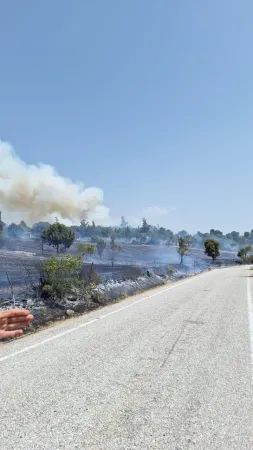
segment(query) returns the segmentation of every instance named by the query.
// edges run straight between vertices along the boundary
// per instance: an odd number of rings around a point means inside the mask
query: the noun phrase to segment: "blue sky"
[[[253,228],[252,190],[253,168],[252,144],[253,140],[253,62],[252,55],[253,33],[253,3],[249,0],[176,1],[164,0],[48,0],[33,2],[29,0],[4,1],[0,2],[1,12],[0,43],[0,138],[9,141],[23,160],[30,164],[40,161],[55,166],[60,174],[82,182],[87,186],[97,186],[104,190],[105,203],[110,209],[112,217],[141,217],[145,214],[152,223],[164,225],[176,231],[183,228],[192,232],[216,227],[226,232],[235,229],[241,231]]]

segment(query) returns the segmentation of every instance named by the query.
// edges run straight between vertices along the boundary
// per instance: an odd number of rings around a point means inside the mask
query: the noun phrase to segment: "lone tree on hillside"
[[[179,237],[178,240],[178,246],[177,250],[181,258],[181,262],[179,263],[183,264],[183,259],[186,254],[187,254],[189,247],[189,245],[187,239],[183,237]]]
[[[217,258],[219,255],[220,257],[219,247],[219,243],[217,240],[213,239],[208,239],[204,241],[205,250],[205,254],[213,259],[213,263]]]
[[[97,251],[101,260],[102,256],[102,255],[107,245],[105,240],[101,239],[98,239],[96,245]]]
[[[109,258],[111,262],[112,267],[114,267],[114,263],[116,258],[118,255],[122,250],[121,246],[116,243],[115,241],[115,237],[112,236],[110,241],[109,248]]]
[[[56,248],[57,253],[59,253],[60,247],[62,245],[64,250],[65,249],[69,248],[73,243],[75,239],[75,235],[73,231],[69,228],[63,224],[62,224],[57,221],[53,224],[47,229],[42,232],[41,236],[45,243]]]

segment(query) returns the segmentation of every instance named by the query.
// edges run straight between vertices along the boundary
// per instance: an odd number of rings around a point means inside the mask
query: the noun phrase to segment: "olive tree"
[[[44,242],[51,246],[55,247],[58,255],[61,245],[65,249],[69,248],[73,243],[75,239],[75,235],[73,231],[69,228],[63,224],[62,224],[57,221],[57,222],[49,226],[49,228],[43,231],[41,235],[42,238]]]
[[[205,254],[213,259],[213,263],[217,258],[219,255],[220,257],[219,246],[219,241],[218,241],[214,239],[206,239],[204,243],[205,250]]]

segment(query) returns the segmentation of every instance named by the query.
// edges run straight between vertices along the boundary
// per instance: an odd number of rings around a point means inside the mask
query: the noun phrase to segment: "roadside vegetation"
[[[251,245],[247,245],[247,246],[240,248],[237,255],[241,260],[242,262],[246,264],[247,263],[253,263],[253,248]]]
[[[191,236],[185,229],[175,234],[171,230],[158,226],[151,226],[144,217],[141,226],[136,228],[130,227],[123,216],[119,227],[106,227],[82,221],[80,225],[68,227],[57,220],[52,225],[42,221],[29,228],[24,222],[7,226],[0,218],[0,247],[5,248],[6,241],[35,242],[40,243],[40,248],[34,256],[34,266],[36,266],[35,281],[30,281],[34,276],[34,272],[30,277],[29,268],[24,267],[25,279],[25,289],[24,298],[29,299],[31,307],[35,307],[35,327],[77,313],[81,313],[106,304],[113,301],[118,301],[129,295],[144,291],[150,288],[163,285],[168,280],[176,280],[200,271],[196,260],[189,271],[187,265],[190,260],[187,256],[194,247],[205,250],[205,254],[215,262],[220,254],[220,248],[229,242],[230,248],[234,241],[231,236],[227,237],[217,230],[210,230],[210,233],[197,233]],[[165,263],[160,270],[153,258],[151,266],[129,266],[120,279],[116,279],[115,283],[107,279],[107,273],[102,284],[100,277],[96,271],[95,265],[108,268],[111,273],[116,273],[121,264],[125,254],[133,247],[129,244],[135,245],[136,252],[144,251],[144,255],[152,255],[153,251],[150,246],[164,244],[162,250],[169,253],[173,245],[174,259],[177,251],[178,255],[173,264],[167,267]],[[250,232],[243,237],[234,233],[233,237],[246,243],[238,252],[238,257],[244,262],[252,258],[252,247],[249,241],[253,238]],[[207,268],[206,259],[203,267]],[[143,260],[150,264],[148,259]],[[49,246],[55,250],[50,251]],[[71,248],[75,241],[74,249]],[[159,272],[154,271],[158,267]]]
[[[71,293],[74,286],[77,286],[80,278],[80,272],[83,264],[80,256],[76,257],[71,255],[67,255],[60,258],[54,257],[49,258],[45,263],[41,265],[40,270],[40,285],[39,287],[42,298],[47,299],[63,298],[63,296]]]

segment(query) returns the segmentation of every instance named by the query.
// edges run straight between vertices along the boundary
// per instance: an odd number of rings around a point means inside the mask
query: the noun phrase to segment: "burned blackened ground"
[[[42,256],[40,246],[32,240],[10,242],[15,250],[5,249],[0,250],[0,309],[6,309],[14,307],[28,308],[34,316],[32,329],[25,331],[33,331],[52,322],[63,319],[74,314],[83,313],[134,294],[153,288],[164,285],[168,280],[175,281],[188,276],[200,273],[213,265],[210,259],[205,256],[202,250],[191,249],[183,264],[179,264],[179,256],[175,247],[136,245],[122,244],[122,252],[118,254],[113,267],[110,260],[110,253],[105,251],[101,260],[97,254],[84,262],[81,275],[87,279],[91,276],[91,287],[84,292],[79,289],[72,289],[71,295],[66,292],[66,295],[51,299],[42,299],[38,289],[40,272],[40,266],[51,256],[56,254],[52,248],[46,248]],[[223,255],[215,265],[225,265],[234,264],[233,255],[228,253]],[[77,244],[73,244],[70,253],[77,254]],[[94,273],[98,284],[94,287],[93,277]],[[7,273],[11,284],[11,288],[7,277]]]
[[[106,248],[101,259],[98,254],[85,258],[83,271],[87,275],[89,272],[91,264],[94,263],[94,268],[100,277],[101,281],[135,279],[140,276],[145,274],[149,270],[157,274],[173,276],[173,272],[177,272],[178,276],[193,273],[198,273],[205,269],[211,264],[211,260],[205,256],[203,250],[199,249],[190,249],[188,256],[185,256],[183,265],[179,264],[179,257],[176,247],[121,244],[122,251],[115,256],[114,266],[112,267],[110,257],[110,253]],[[4,250],[0,250],[0,289],[9,292],[9,284],[6,273],[8,273],[11,282],[17,292],[21,286],[28,286],[38,281],[40,265],[49,257],[55,255],[55,250],[51,247],[46,247],[42,255],[40,243],[30,239],[9,239]],[[235,258],[235,254],[228,252],[221,252],[220,263],[227,264],[232,263]],[[77,254],[77,249],[78,243],[76,242],[69,251],[72,254]]]

